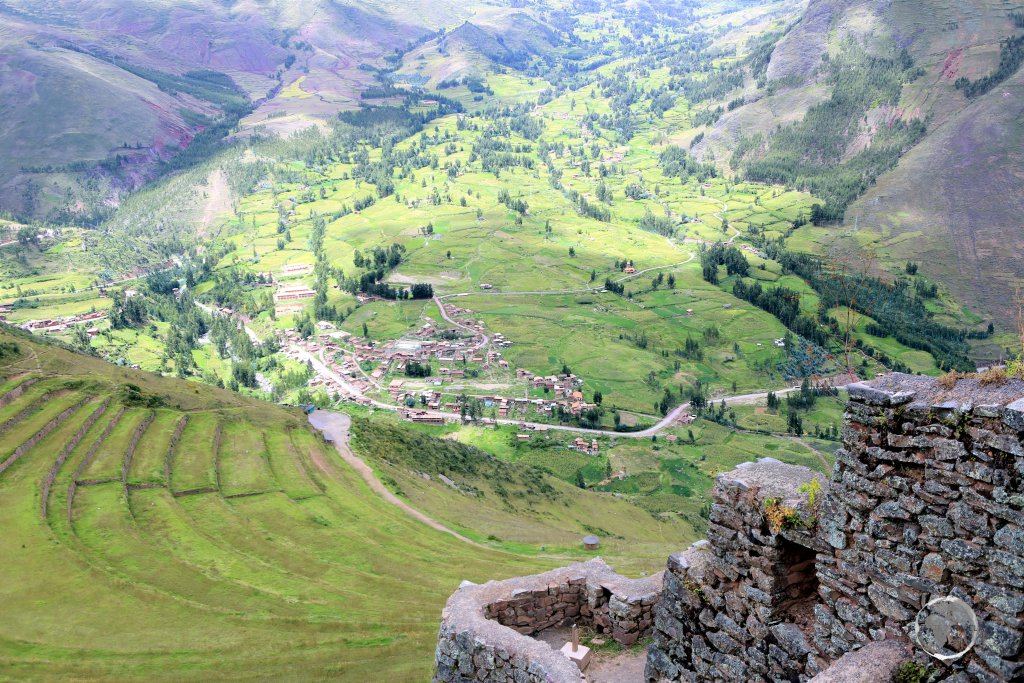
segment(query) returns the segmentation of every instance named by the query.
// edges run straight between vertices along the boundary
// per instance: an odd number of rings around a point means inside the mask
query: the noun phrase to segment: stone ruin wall
[[[1024,398],[1024,382],[1012,381],[1000,386],[982,386],[977,379],[963,379],[948,390],[934,378],[892,375],[872,383],[853,385],[831,482],[812,510],[799,468],[769,461],[745,466],[717,478],[707,541],[670,558],[662,599],[656,612],[655,642],[648,652],[648,681],[803,681],[823,672],[818,680],[888,680],[892,673],[837,678],[829,666],[865,645],[900,644],[884,652],[892,668],[911,657],[938,669],[935,681],[1024,681],[1022,642],[1024,635]],[[981,626],[970,654],[946,665],[928,657],[911,639],[917,614],[931,599],[955,596],[971,606]],[[767,499],[780,499],[814,522],[813,531],[796,525],[773,535],[764,518]],[[804,565],[812,557],[815,569],[809,593]],[[798,563],[787,567],[787,555]]]
[[[817,582],[814,571],[814,537],[804,529],[784,529],[772,534],[765,519],[766,500],[791,508],[807,519],[813,513],[801,488],[816,480],[821,488],[825,479],[808,468],[788,465],[772,459],[763,459],[717,477],[706,539],[669,558],[664,591],[655,616],[655,645],[648,651],[648,680],[757,682],[768,680],[789,681],[825,668],[814,659],[806,633],[813,616],[813,604],[817,597]]]
[[[764,458],[717,477],[706,539],[669,558],[654,616],[653,643],[648,651],[646,681],[786,683],[813,680],[818,683],[889,681],[896,666],[911,659],[937,667],[935,680],[967,682],[1024,681],[1024,381],[984,386],[976,379],[963,379],[948,389],[937,379],[894,374],[871,383],[852,385],[843,428],[844,447],[838,451],[830,482],[808,469]],[[585,681],[572,663],[545,644],[522,635],[575,616],[576,600],[563,594],[562,583],[570,587],[587,563],[537,576],[460,589],[449,602],[439,637],[436,681]],[[915,618],[929,601],[951,595],[970,605],[980,625],[976,641],[967,656],[945,664],[929,657],[912,640]],[[601,623],[600,599],[581,588],[580,615]],[[570,577],[544,596],[537,586],[548,577]],[[769,522],[773,510],[788,513],[778,529]],[[635,620],[637,638],[646,635],[644,613]],[[473,619],[464,618],[466,602],[472,605]],[[600,564],[607,576],[628,583]]]
[[[588,626],[627,646],[651,634],[653,623],[653,610],[661,590],[661,575],[644,579],[627,579],[616,574],[599,558],[541,574],[478,585],[465,583],[449,600],[443,613],[436,654],[435,683],[460,683],[474,681],[501,683],[578,683],[587,681],[573,662],[546,644],[529,636],[547,628],[572,625]]]
[[[982,386],[977,379],[961,380],[952,391],[944,389],[937,379],[900,375],[853,389],[844,427],[844,449],[839,451],[830,494],[823,499],[818,535],[827,548],[816,558],[821,598],[812,637],[816,648],[827,657],[836,657],[869,640],[907,636],[918,611],[930,599],[953,595],[970,605],[981,624],[977,642],[969,655],[941,671],[950,681],[1024,681],[1024,446],[1024,382],[1013,381],[1001,386]]]

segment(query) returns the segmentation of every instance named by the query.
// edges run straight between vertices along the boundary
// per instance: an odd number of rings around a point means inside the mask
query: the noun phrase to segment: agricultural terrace
[[[562,483],[533,468],[472,457],[479,475],[502,483],[512,500],[533,504],[542,490],[550,508],[542,515],[495,502],[487,511],[486,525],[469,531],[481,541],[478,547],[429,528],[377,497],[298,414],[228,392],[111,366],[102,361],[4,334],[0,378],[0,509],[6,525],[0,543],[6,574],[0,597],[7,609],[0,633],[0,677],[52,679],[62,677],[142,679],[299,677],[420,681],[429,676],[436,616],[457,583],[532,572],[586,556],[578,544],[583,518],[603,520],[612,536],[606,555],[625,557],[635,539],[646,551],[625,567],[631,572],[650,571],[662,562],[665,553],[696,534],[682,520],[658,522],[627,502]],[[459,487],[482,486],[452,442],[432,438],[415,454],[433,459],[428,466],[436,484],[445,471]],[[377,449],[426,438],[398,428],[371,431],[379,441],[356,441],[360,451],[373,461]],[[496,529],[523,527],[537,534],[533,539],[492,540]],[[454,511],[461,496],[449,497],[453,518],[473,520]]]

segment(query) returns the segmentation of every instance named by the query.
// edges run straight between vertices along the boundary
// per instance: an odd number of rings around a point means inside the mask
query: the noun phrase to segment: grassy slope
[[[0,593],[6,614],[0,629],[0,677],[46,680],[62,677],[138,679],[311,678],[423,680],[428,676],[438,614],[447,595],[464,578],[478,581],[551,567],[553,561],[472,547],[424,527],[375,497],[293,413],[227,393],[115,368],[102,362],[19,340],[27,355],[0,369],[2,393],[31,377],[48,377],[2,413],[17,415],[46,391],[64,388],[60,406],[84,399],[88,402],[0,476],[0,509],[6,525],[0,541],[5,577]],[[197,431],[211,435],[216,417],[253,434],[265,433],[275,455],[255,468],[255,485],[274,489],[263,495],[227,499],[218,494],[173,497],[165,488],[126,490],[122,482],[77,487],[70,522],[66,510],[68,485],[81,460],[110,425],[117,410],[117,385],[136,382],[144,393],[163,396],[169,407],[161,410],[138,448],[166,448],[168,421],[185,414]],[[102,401],[113,401],[58,470],[46,519],[40,517],[41,484],[59,452]],[[4,445],[22,442],[57,411],[53,407],[26,417],[4,434]],[[251,437],[244,445],[226,429],[219,454],[229,459],[253,455]],[[160,472],[159,459],[139,457],[135,465]],[[188,463],[182,458],[173,462],[173,478]],[[237,462],[224,473],[239,482]],[[186,432],[180,445],[193,443]]]
[[[550,440],[550,449],[533,451],[511,447],[512,430],[425,428],[416,431],[440,434],[496,454],[495,461],[480,460],[481,452],[472,451],[479,464],[474,472],[463,471],[451,462],[446,468],[422,455],[443,440],[410,441],[414,432],[396,426],[390,416],[378,417],[355,428],[357,447],[361,444],[383,480],[417,507],[477,541],[501,545],[522,554],[556,556],[564,561],[585,559],[589,555],[579,546],[580,537],[592,532],[602,537],[601,555],[623,572],[655,572],[663,566],[666,549],[687,544],[698,538],[691,521],[676,515],[654,517],[633,502],[604,493],[585,492],[574,486],[576,468],[584,467],[591,482],[604,476],[604,457],[589,457],[560,448],[570,437],[555,434]],[[533,479],[518,473],[526,464],[553,474]],[[459,489],[443,482],[438,475],[448,476]]]
[[[887,12],[885,20],[917,36],[909,48],[927,74],[906,90],[900,106],[917,116],[930,116],[929,135],[850,208],[844,230],[856,229],[847,243],[875,256],[881,266],[897,271],[906,260],[919,261],[921,272],[944,286],[961,303],[1012,328],[1016,313],[1014,294],[1024,280],[1024,271],[1014,255],[1021,245],[1016,225],[1024,204],[1018,191],[1024,134],[1017,103],[1024,92],[1024,76],[1021,71],[982,97],[970,101],[952,87],[956,78],[978,79],[992,72],[999,60],[999,40],[1016,33],[1007,16],[1007,5],[991,0],[976,0],[970,3],[929,2],[927,14],[915,11],[913,5],[893,5]],[[1000,353],[987,343],[982,350],[982,356]]]
[[[1018,255],[1023,244],[1017,226],[1024,207],[1019,175],[1024,159],[1024,129],[1017,104],[1024,95],[1024,72],[1016,75],[939,126],[856,204],[851,207],[851,223],[857,224],[856,244],[877,254],[880,262],[895,269],[907,260],[919,261],[922,273],[945,286],[960,301],[1005,322],[1003,328],[1011,328],[1016,317],[1015,293],[1024,282],[1024,272]]]

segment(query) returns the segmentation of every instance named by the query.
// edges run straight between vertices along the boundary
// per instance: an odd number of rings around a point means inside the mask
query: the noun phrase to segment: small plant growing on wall
[[[813,479],[812,480],[798,487],[798,490],[808,496],[808,506],[813,509],[816,508],[818,500],[818,496],[821,490],[821,484],[819,479]]]
[[[695,596],[703,603],[707,603],[707,598],[703,588],[699,583],[692,579],[686,579],[683,583],[684,588]]]
[[[780,498],[767,498],[764,502],[764,517],[772,534],[779,534],[783,529],[804,528],[811,528],[815,522],[813,517],[805,519],[796,508],[784,504]]]
[[[893,676],[892,683],[929,683],[935,671],[931,666],[918,663],[914,661],[905,661],[896,670]]]

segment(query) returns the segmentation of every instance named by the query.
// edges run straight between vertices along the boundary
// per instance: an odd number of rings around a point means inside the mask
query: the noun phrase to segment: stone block
[[[867,592],[868,597],[877,610],[883,615],[904,622],[910,619],[912,615],[899,601],[880,588],[878,584],[873,584],[868,587]]]
[[[861,402],[871,406],[896,406],[908,403],[914,399],[915,393],[904,391],[891,392],[870,386],[864,383],[857,382],[847,386],[847,390],[851,400]]]
[[[1024,527],[1010,524],[999,529],[993,536],[993,540],[996,545],[1014,554],[1024,556]]]
[[[1005,406],[1002,412],[1002,422],[1017,432],[1024,431],[1024,398],[1015,401]]]
[[[968,457],[968,454],[963,444],[959,441],[952,439],[944,439],[941,438],[933,440],[931,457],[940,461],[956,461]]]
[[[592,654],[590,648],[581,644],[574,650],[571,642],[567,642],[559,651],[577,665],[580,671],[585,671],[591,662]]]
[[[978,544],[960,539],[946,539],[941,542],[940,546],[948,555],[954,559],[968,562],[972,562],[981,558],[984,554],[984,548]]]
[[[1013,629],[988,619],[982,624],[979,645],[999,657],[1006,659],[1016,658],[1021,653],[1024,642],[1024,634],[1018,629]]]
[[[916,519],[926,533],[930,535],[942,538],[953,538],[955,535],[952,523],[944,517],[940,517],[932,515],[922,515]]]
[[[891,680],[897,668],[911,657],[912,652],[906,644],[891,640],[885,640],[878,642],[872,642],[857,650],[844,655],[819,674],[811,679],[811,683],[874,683]]]
[[[986,515],[978,512],[970,506],[962,502],[950,504],[948,512],[948,517],[954,526],[961,534],[990,536],[991,532]]]
[[[706,634],[707,639],[715,649],[722,653],[731,654],[741,650],[742,648],[738,642],[725,633],[721,632],[710,632]]]
[[[805,634],[795,624],[789,623],[780,623],[770,627],[771,632],[779,646],[791,656],[795,658],[801,658],[812,652],[812,648],[807,639]]]
[[[947,574],[946,565],[942,555],[938,553],[929,553],[923,559],[920,568],[920,575],[924,578],[935,582],[939,582],[943,581]]]

